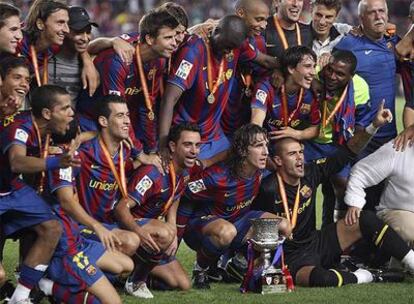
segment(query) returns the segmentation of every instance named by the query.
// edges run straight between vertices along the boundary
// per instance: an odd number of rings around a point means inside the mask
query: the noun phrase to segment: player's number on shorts
[[[83,270],[84,269],[89,265],[89,261],[87,256],[84,255],[83,251],[82,251],[78,253],[73,257],[73,262],[81,269]]]

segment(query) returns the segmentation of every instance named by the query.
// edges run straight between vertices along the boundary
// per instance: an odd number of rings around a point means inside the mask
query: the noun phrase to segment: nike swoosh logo
[[[133,77],[135,76],[132,74],[130,75],[129,76],[128,74],[127,79],[129,79]]]
[[[369,55],[372,51],[373,50],[369,50],[364,52],[366,54],[364,55]]]
[[[205,67],[203,67],[202,71],[203,69],[203,71],[207,70],[207,69],[206,65]]]
[[[228,193],[228,192],[224,194],[224,197],[227,197],[225,198],[230,197],[234,195],[233,193]]]
[[[167,189],[161,189],[161,193],[163,193],[169,190],[169,188],[165,188]]]
[[[276,200],[275,203],[275,205],[281,204],[283,202],[280,200]]]
[[[274,104],[272,105],[273,109],[277,108],[282,104]]]
[[[266,47],[276,47],[276,44],[267,44],[266,42]]]
[[[97,165],[91,165],[91,169],[99,169],[99,166]]]

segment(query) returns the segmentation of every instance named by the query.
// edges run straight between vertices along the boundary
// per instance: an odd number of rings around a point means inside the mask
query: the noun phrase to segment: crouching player
[[[50,279],[42,279],[39,283],[41,290],[47,295],[51,295],[57,300],[68,304],[83,303],[121,303],[121,299],[109,280],[113,276],[131,272],[133,268],[133,261],[126,255],[116,250],[114,246],[106,248],[103,243],[88,239],[82,236],[79,224],[69,215],[82,212],[82,210],[72,210],[76,209],[83,209],[78,202],[75,190],[76,185],[73,172],[77,168],[67,167],[67,168],[48,171],[48,190],[44,195],[46,200],[50,203],[62,226],[63,232],[50,263],[47,274]],[[73,140],[71,144],[53,148],[53,154],[58,155],[69,148],[69,153],[75,153],[75,143]],[[59,141],[67,142],[76,135],[76,125],[72,124],[71,130],[64,138],[55,136],[54,140],[55,144]],[[120,242],[116,235],[112,234],[114,241]]]
[[[176,220],[178,204],[190,178],[190,169],[194,167],[198,155],[200,151],[200,129],[197,125],[189,123],[182,123],[171,128],[168,141],[171,158],[168,171],[163,176],[156,167],[152,165],[140,166],[130,179],[128,186],[129,199],[122,199],[115,209],[115,214],[121,225],[132,231],[137,231],[142,243],[137,253],[138,258],[134,273],[127,282],[126,291],[138,297],[149,298],[153,297],[145,282],[150,271],[163,259],[167,256],[173,257],[177,249],[177,239]],[[170,287],[185,290],[191,287],[185,271],[178,261],[172,258],[169,262],[153,270],[152,275],[161,280],[166,285]]]
[[[195,176],[190,183],[186,195],[198,209],[194,212],[194,217],[190,219],[184,237],[187,244],[193,249],[197,251],[197,258],[193,273],[193,288],[206,289],[210,288],[207,275],[207,271],[227,249],[234,250],[242,249],[250,235],[250,219],[261,218],[275,218],[276,216],[270,213],[251,210],[251,204],[258,192],[263,172],[265,168],[268,155],[266,130],[251,123],[240,128],[235,133],[228,160],[211,166]],[[290,236],[290,226],[284,218],[280,225],[281,234]]]

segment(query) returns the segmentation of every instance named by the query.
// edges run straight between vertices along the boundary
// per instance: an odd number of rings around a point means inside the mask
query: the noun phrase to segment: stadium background
[[[235,303],[239,304],[246,303],[270,303],[274,304],[285,303],[304,303],[308,304],[317,303],[414,303],[413,278],[403,283],[393,284],[384,284],[352,285],[339,288],[299,288],[293,293],[261,296],[253,294],[241,295],[238,291],[238,284],[213,284],[211,291],[206,292],[194,290],[187,292],[154,292],[155,298],[145,302],[154,303],[182,304],[187,303]],[[136,31],[138,21],[144,13],[154,7],[166,1],[147,0],[69,0],[69,5],[79,5],[85,7],[91,15],[91,19],[100,25],[99,30],[94,33],[95,37],[102,36],[113,36],[132,31]],[[210,18],[219,18],[228,13],[233,12],[234,0],[174,0],[184,6],[189,15],[191,26]],[[388,0],[390,22],[396,24],[398,33],[402,36],[410,24],[408,17],[410,0]],[[358,23],[357,10],[358,0],[342,0],[343,6],[337,21],[355,25]],[[8,241],[4,253],[4,264],[9,277],[11,278],[17,262],[18,246],[16,242]],[[178,257],[190,274],[194,259],[194,253],[184,245],[179,248]],[[32,1],[24,0],[6,1],[14,4],[22,10],[24,19]],[[404,102],[400,97],[397,101],[397,120],[401,131],[401,113]],[[310,15],[309,10],[311,1],[305,0],[303,21],[309,21]],[[129,303],[143,302],[130,296],[122,295],[123,303]],[[318,216],[318,225],[320,222],[320,216]],[[41,303],[49,303],[45,301]]]

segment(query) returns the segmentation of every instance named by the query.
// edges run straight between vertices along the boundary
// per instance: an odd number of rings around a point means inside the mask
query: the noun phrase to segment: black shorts
[[[332,223],[323,228],[319,231],[315,231],[311,238],[305,243],[286,241],[284,247],[285,257],[286,263],[295,281],[297,271],[298,272],[303,266],[320,266],[324,268],[331,268],[339,259],[342,252],[337,235],[336,224]]]

